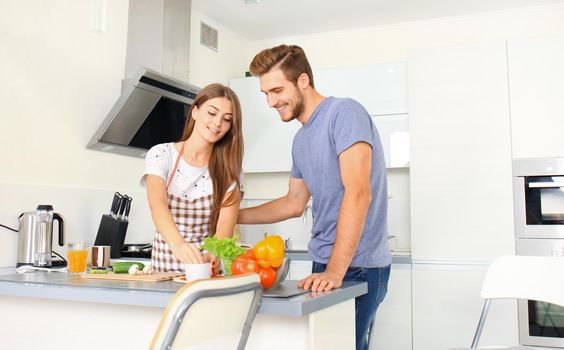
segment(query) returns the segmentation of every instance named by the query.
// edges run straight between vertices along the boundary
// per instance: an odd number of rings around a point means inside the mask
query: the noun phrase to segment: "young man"
[[[366,110],[356,100],[322,96],[315,89],[311,67],[303,50],[297,46],[281,45],[258,53],[250,64],[251,73],[259,77],[261,90],[266,96],[269,106],[277,110],[282,121],[289,122],[296,119],[303,125],[294,137],[292,149],[293,162],[288,193],[282,197],[260,206],[241,210],[237,222],[244,224],[260,224],[277,222],[302,215],[309,200],[313,196],[313,212],[315,217],[311,240],[308,247],[313,260],[312,274],[299,282],[299,286],[315,292],[326,291],[340,287],[343,281],[360,281],[368,283],[368,293],[356,299],[356,339],[357,349],[367,349],[367,334],[376,312],[386,293],[391,261],[387,238],[387,186],[385,162],[379,135]]]

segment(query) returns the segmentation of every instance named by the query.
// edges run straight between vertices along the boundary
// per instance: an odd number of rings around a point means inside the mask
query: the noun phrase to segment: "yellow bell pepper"
[[[266,268],[268,267],[279,268],[283,262],[284,258],[284,240],[280,236],[276,235],[272,235],[266,237],[255,245],[253,249],[256,258],[259,265]]]

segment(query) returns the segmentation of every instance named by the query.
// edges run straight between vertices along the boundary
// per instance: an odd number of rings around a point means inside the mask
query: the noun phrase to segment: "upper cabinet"
[[[324,96],[347,97],[353,98],[363,105],[372,116],[403,114],[408,113],[407,94],[407,62],[396,62],[354,67],[323,69],[314,71],[314,81],[316,90]]]
[[[552,36],[552,37],[512,40],[508,41],[508,58],[511,116],[513,158],[537,157],[564,157],[564,130],[562,126],[564,119],[564,36]]]
[[[243,130],[244,146],[243,171],[247,173],[270,172],[285,172],[290,171],[292,166],[291,151],[292,139],[302,125],[296,120],[287,123],[282,122],[277,112],[268,106],[265,96],[260,90],[258,78],[254,77],[230,79],[229,85],[236,93],[240,100],[243,117]]]
[[[385,154],[387,167],[407,167],[409,163],[409,150],[407,92],[407,64],[403,62],[356,67],[317,70],[313,72],[316,90],[325,96],[350,97],[360,102],[367,110],[372,117],[379,131]],[[291,148],[293,137],[302,125],[297,121],[286,123],[282,122],[277,112],[268,106],[265,96],[260,90],[258,77],[230,79],[229,85],[237,94],[241,102],[243,117],[243,133],[245,144],[245,153],[243,161],[244,172],[286,172],[291,170]]]

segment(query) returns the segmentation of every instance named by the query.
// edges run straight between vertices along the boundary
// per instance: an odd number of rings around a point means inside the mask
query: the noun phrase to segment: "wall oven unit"
[[[540,346],[556,348],[564,348],[564,308],[557,305],[531,300],[518,300],[518,307],[519,339],[520,344],[530,346]],[[516,251],[518,255],[541,256],[559,256],[564,260],[564,239],[516,239]],[[556,278],[563,278],[564,274],[552,277]]]
[[[516,238],[541,238],[545,239],[554,238],[564,239],[564,158],[534,158],[532,159],[514,159],[513,164],[514,208],[514,214]]]

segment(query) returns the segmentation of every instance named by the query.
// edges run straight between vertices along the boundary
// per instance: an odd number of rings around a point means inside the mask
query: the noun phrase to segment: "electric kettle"
[[[36,212],[28,212],[22,213],[19,217],[20,221],[20,225],[18,233],[18,244],[17,267],[24,265],[31,265],[41,267],[51,267],[52,263],[51,259],[52,253],[53,221],[58,221],[58,244],[64,247],[64,221],[60,214],[54,213],[52,205],[38,205]]]

